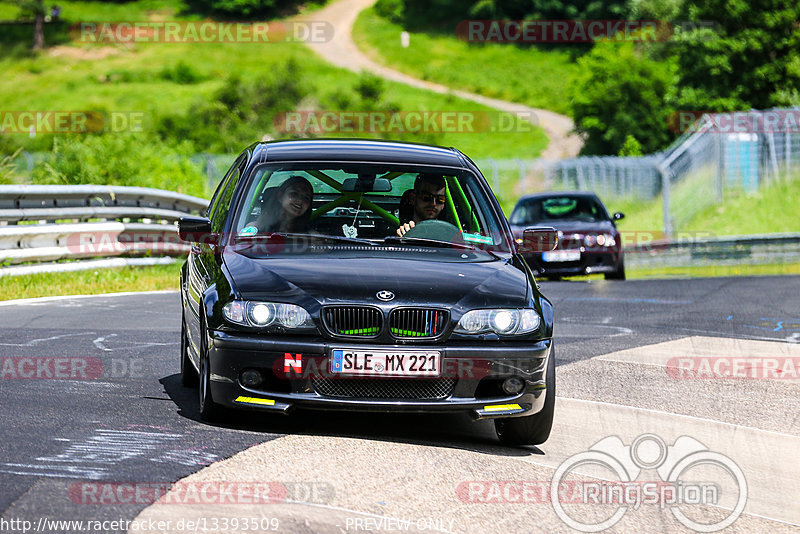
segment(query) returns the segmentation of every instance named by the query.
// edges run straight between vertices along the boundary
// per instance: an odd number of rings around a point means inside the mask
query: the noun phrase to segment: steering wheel
[[[461,231],[454,225],[445,221],[433,219],[422,221],[418,223],[404,234],[404,237],[436,240],[459,244],[465,244]]]

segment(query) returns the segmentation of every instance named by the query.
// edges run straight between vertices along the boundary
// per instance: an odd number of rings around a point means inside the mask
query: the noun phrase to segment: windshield
[[[583,195],[564,195],[530,199],[519,204],[513,212],[510,218],[511,224],[520,225],[533,225],[541,223],[551,223],[555,221],[569,221],[596,222],[610,220],[607,212],[597,199]]]
[[[493,199],[487,198],[475,175],[467,171],[453,169],[370,164],[346,164],[292,163],[260,165],[251,172],[244,195],[240,197],[231,230],[236,241],[256,240],[278,236],[288,239],[303,239],[339,244],[351,242],[360,246],[397,246],[468,249],[477,248],[487,250],[509,252],[511,243],[492,208]]]

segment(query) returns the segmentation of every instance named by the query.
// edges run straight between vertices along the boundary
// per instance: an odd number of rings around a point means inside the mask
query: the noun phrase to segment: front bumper
[[[215,402],[230,407],[284,413],[299,409],[434,413],[465,412],[477,419],[486,419],[527,415],[540,411],[544,405],[546,390],[545,371],[551,352],[551,340],[520,342],[490,342],[419,345],[371,345],[304,337],[268,337],[213,331],[209,346],[209,357],[212,396]],[[380,386],[377,381],[393,380],[388,378],[344,377],[330,375],[328,358],[332,349],[341,347],[364,350],[390,349],[397,351],[437,350],[442,354],[442,378],[452,385],[441,397],[432,399],[369,397],[334,395],[320,387],[321,380],[354,380],[362,380]],[[264,383],[254,387],[243,386],[240,376],[244,370],[258,370],[265,378]],[[521,378],[525,385],[519,394],[510,395],[501,390],[502,381],[512,376]],[[284,360],[287,353],[293,356],[302,354],[303,369],[299,372],[294,368],[285,371]],[[401,381],[429,380],[433,379],[401,378]]]
[[[615,272],[619,269],[622,259],[622,254],[615,252],[593,252],[581,251],[579,261],[551,262],[543,261],[542,253],[528,254],[522,255],[535,275],[550,276],[572,276]]]

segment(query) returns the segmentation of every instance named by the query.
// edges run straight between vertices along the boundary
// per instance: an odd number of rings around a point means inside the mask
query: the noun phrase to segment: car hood
[[[519,261],[514,261],[513,256],[493,257],[488,255],[447,251],[424,257],[376,257],[284,255],[265,258],[251,257],[236,253],[226,253],[224,260],[239,296],[247,300],[270,300],[296,303],[309,308],[316,308],[321,305],[349,303],[396,306],[401,305],[446,307],[454,310],[502,306],[523,307],[529,302],[530,290],[527,274]],[[389,302],[380,301],[376,294],[382,291],[391,291],[395,297]]]

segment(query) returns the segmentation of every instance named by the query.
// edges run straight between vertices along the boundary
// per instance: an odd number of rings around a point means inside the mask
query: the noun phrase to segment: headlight
[[[463,315],[454,332],[466,334],[477,334],[489,332],[493,332],[499,335],[518,335],[531,333],[539,328],[540,318],[537,312],[532,309],[491,309],[489,310],[472,310]]]
[[[589,234],[585,236],[584,241],[584,245],[588,248],[592,248],[596,245],[599,244],[598,237],[598,236],[593,234]]]
[[[250,301],[232,301],[223,306],[223,315],[229,321],[241,325],[261,328],[268,327],[281,327],[289,329],[300,329],[315,328],[310,315],[304,308],[291,304]]]

